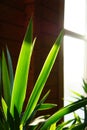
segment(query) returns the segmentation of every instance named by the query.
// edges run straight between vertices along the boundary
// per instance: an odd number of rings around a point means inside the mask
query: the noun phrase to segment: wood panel
[[[20,11],[17,9],[4,4],[0,3],[0,22],[8,23],[20,26],[24,26],[24,19],[25,21],[24,17],[24,13],[21,11]]]
[[[35,3],[35,0],[24,0],[25,5],[26,4]]]
[[[24,0],[0,0],[0,3],[6,5],[10,7],[15,8],[21,11],[25,10],[24,9]]]
[[[21,41],[22,38],[23,40],[25,28],[11,24],[5,23],[1,23],[0,21],[0,38],[7,39],[9,39],[17,41]]]
[[[5,46],[7,45],[10,51],[12,57],[14,69],[15,69],[16,66],[19,53],[19,52],[21,45],[24,35],[25,31],[25,24],[24,7],[22,1],[18,0],[20,1],[12,0],[13,1],[9,0],[10,1],[4,0],[0,0],[0,56],[1,54],[2,47],[3,48],[7,47]]]

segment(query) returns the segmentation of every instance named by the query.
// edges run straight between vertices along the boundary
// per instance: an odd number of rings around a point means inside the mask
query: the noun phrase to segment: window
[[[83,79],[87,80],[87,70],[86,65],[87,67],[86,58],[86,51],[87,47],[86,38],[86,30],[87,24],[86,26],[87,21],[86,16],[86,4],[87,6],[86,0],[65,0],[65,4],[64,19],[64,26],[65,30],[64,43],[64,105],[70,104],[69,103],[69,101],[73,101],[74,98],[72,98],[73,96],[72,92],[70,92],[70,90],[74,90],[75,91],[83,94],[82,83],[83,85]],[[79,111],[78,110],[79,115],[83,116],[83,113]],[[70,117],[71,119],[70,115],[68,116],[66,116],[65,119]]]

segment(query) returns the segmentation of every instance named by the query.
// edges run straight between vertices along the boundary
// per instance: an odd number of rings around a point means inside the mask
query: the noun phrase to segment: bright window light
[[[86,32],[86,11],[87,1],[85,0],[65,0],[65,4],[64,19],[64,26],[65,30],[64,43],[64,105],[66,105],[70,103],[69,101],[75,101],[75,99],[71,97],[73,97],[75,95],[70,92],[70,90],[73,90],[79,93],[84,94],[82,87],[83,83],[83,79],[87,79],[87,59],[85,55],[87,54],[87,45],[86,40],[83,39],[85,38],[78,38],[77,35],[84,36],[85,36]],[[78,111],[79,115],[79,116],[83,117],[83,113],[80,111]],[[71,116],[67,116],[66,115],[65,120],[70,119],[71,119]],[[67,35],[66,30],[70,31],[69,32]],[[72,35],[73,34],[75,35]]]
[[[81,94],[84,94],[82,87],[83,83],[84,75],[84,70],[85,54],[85,44],[84,40],[82,40],[75,38],[67,36],[64,36],[64,106],[68,105],[71,101],[75,101],[74,95],[75,96],[72,92],[72,90]],[[83,118],[84,116],[84,111],[80,110],[79,110],[75,112],[77,113],[77,114]],[[64,119],[66,120],[73,119],[73,114],[68,114],[70,115],[66,115]]]
[[[64,28],[72,31],[77,33],[84,34],[85,32],[85,27],[86,13],[85,14],[86,10],[86,0],[65,0],[65,9],[64,14],[65,12],[64,19]]]
[[[64,39],[64,84],[65,88],[64,86],[65,100],[65,105],[67,105],[67,102],[69,105],[69,102],[66,101],[70,101],[68,100],[73,101],[72,98],[70,90],[73,90],[77,92],[82,93],[82,89],[83,91],[82,87],[83,83],[82,81],[84,77],[84,67],[85,53],[84,55],[85,51],[84,52],[85,48],[85,44],[84,40],[82,40],[74,38],[67,36],[65,36]]]

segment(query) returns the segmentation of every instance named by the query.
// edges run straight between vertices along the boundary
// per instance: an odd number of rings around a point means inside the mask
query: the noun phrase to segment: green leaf
[[[50,130],[56,130],[56,123],[55,123],[51,125]]]
[[[1,74],[2,72],[1,73],[2,67],[1,63],[2,65],[1,61],[1,57],[0,59],[0,102],[1,100],[2,88],[2,79]]]
[[[41,104],[43,104],[47,98],[50,92],[50,90],[49,90],[40,101],[36,106],[34,111],[38,112],[36,111],[40,108]]]
[[[0,120],[0,130],[9,130],[7,122],[3,121]]]
[[[64,127],[73,121],[74,121],[74,119],[70,119],[72,120],[69,120],[58,125],[56,129],[57,130],[63,130]]]
[[[74,112],[74,116],[75,122],[81,123],[81,119],[80,119],[79,115]],[[74,122],[73,123],[74,125]]]
[[[10,113],[6,103],[4,99],[2,98],[1,102],[2,100],[2,107],[4,114],[5,118],[5,122],[6,126],[5,126],[7,129],[7,124],[9,126],[11,130],[14,128],[14,119],[13,119],[11,114]],[[4,124],[3,123],[3,125],[4,125]],[[17,124],[16,123],[16,125],[17,125]]]
[[[87,124],[83,123],[79,124],[71,126],[71,128],[69,129],[74,130],[85,130],[85,128]]]
[[[12,92],[12,90],[14,78],[13,69],[11,57],[9,51],[7,47],[6,50],[7,54],[8,66],[9,72],[10,84],[11,94]]]
[[[75,98],[79,99],[82,99],[83,97],[81,94],[73,90],[71,90],[72,93],[78,97]]]
[[[83,85],[84,83],[83,88],[86,94],[87,92],[87,82],[86,84],[85,80],[83,80]]]
[[[18,112],[16,108],[14,108],[14,120],[15,118],[14,123],[15,130],[17,129],[18,130],[20,125],[20,117]]]
[[[22,119],[22,123],[26,122],[26,121],[30,116],[34,110],[38,101],[42,91],[49,75],[55,61],[58,53],[59,52],[60,44],[62,40],[63,36],[63,31],[62,31],[54,44],[45,62],[42,69],[40,74],[37,80],[33,90],[30,97],[25,111]]]
[[[49,90],[40,101],[39,104],[40,104],[44,103],[48,96],[50,92],[50,90]]]
[[[11,104],[10,111],[13,116],[14,116],[14,108],[15,106],[17,110],[19,114],[19,116],[22,111],[23,104],[25,99],[27,86],[28,76],[28,75],[30,64],[31,57],[35,41],[35,38],[33,44],[32,42],[32,20],[30,20],[29,27],[28,25],[27,31],[25,35],[25,38],[24,38],[20,53],[17,66],[16,71],[15,77],[14,80],[13,88],[12,93]]]
[[[4,98],[6,102],[6,103],[8,106],[9,108],[10,106],[10,101],[11,97],[10,84],[9,75],[7,65],[5,57],[4,52],[2,52],[2,76],[3,86]]]
[[[85,106],[87,103],[87,98],[84,98],[84,99],[77,101],[71,104],[66,106],[66,107],[61,108],[60,110],[55,113],[50,117],[48,119],[45,123],[41,129],[41,130],[45,130],[46,129],[52,124],[59,121],[63,116],[72,112],[80,108]]]
[[[7,110],[8,108],[6,103],[4,99],[2,98],[1,97],[2,107],[4,114],[6,121],[7,119]]]
[[[28,118],[25,124],[26,125],[32,120],[39,109],[42,103],[43,104],[44,103],[48,96],[50,92],[50,90],[49,90],[40,101],[36,106],[30,117]]]
[[[14,119],[8,109],[7,111],[7,122],[10,128],[10,130],[14,130],[12,129],[16,130],[16,126],[14,124],[14,120],[16,119]]]
[[[1,121],[0,119],[0,130],[4,130],[4,127],[2,122]]]
[[[26,129],[23,129],[23,125],[20,125],[19,130],[24,130]]]
[[[46,103],[42,104],[41,104],[38,110],[44,110],[51,109],[57,106],[56,104]]]

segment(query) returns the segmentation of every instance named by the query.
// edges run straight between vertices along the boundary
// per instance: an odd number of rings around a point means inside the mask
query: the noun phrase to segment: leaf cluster
[[[62,108],[56,112],[52,115],[42,115],[39,117],[35,117],[36,113],[39,111],[43,110],[50,109],[56,106],[56,104],[46,103],[45,102],[50,92],[50,90],[45,94],[43,98],[39,101],[41,94],[50,73],[54,64],[60,48],[63,37],[63,32],[62,30],[53,45],[47,57],[40,73],[34,86],[31,94],[28,100],[27,105],[23,113],[23,105],[25,100],[27,87],[28,80],[28,76],[30,67],[31,58],[33,51],[36,38],[32,39],[33,33],[33,26],[32,19],[31,19],[27,28],[27,29],[21,48],[15,73],[15,75],[13,71],[12,62],[10,54],[8,48],[6,48],[6,57],[4,51],[2,51],[2,56],[0,60],[0,129],[5,130],[53,130],[62,130],[66,124],[70,123],[71,122],[78,122],[77,117],[76,115],[75,119],[74,119],[58,125],[57,124],[64,115],[68,114],[82,107],[86,106],[87,102],[87,98],[83,98],[67,106]]]

